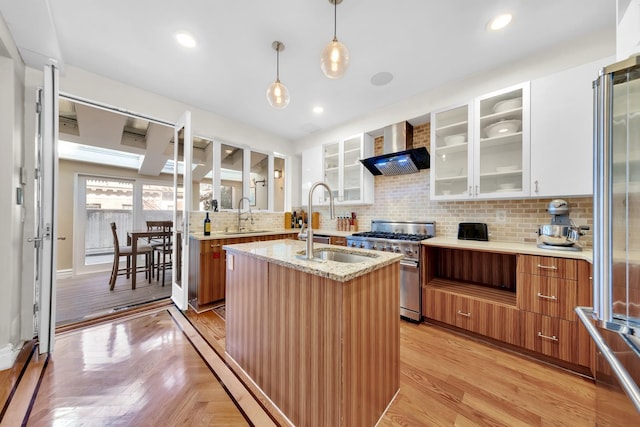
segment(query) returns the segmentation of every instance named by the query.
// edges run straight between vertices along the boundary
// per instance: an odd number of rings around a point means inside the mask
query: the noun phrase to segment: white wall
[[[5,23],[0,16],[0,94],[0,145],[2,152],[0,160],[0,223],[5,231],[0,242],[0,269],[2,276],[0,283],[0,353],[0,370],[10,367],[15,359],[16,349],[20,343],[21,272],[22,256],[22,232],[21,207],[16,204],[16,188],[20,186],[20,167],[23,158],[22,145],[23,100],[24,68]]]

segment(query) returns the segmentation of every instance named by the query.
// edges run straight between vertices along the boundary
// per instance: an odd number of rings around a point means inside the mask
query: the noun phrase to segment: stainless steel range
[[[431,221],[426,222],[406,221],[372,220],[371,231],[355,233],[347,238],[347,246],[399,253],[405,254],[400,263],[401,268],[400,277],[400,313],[402,317],[417,321],[421,321],[421,303],[422,295],[420,271],[420,241],[430,238],[435,236],[435,222]]]

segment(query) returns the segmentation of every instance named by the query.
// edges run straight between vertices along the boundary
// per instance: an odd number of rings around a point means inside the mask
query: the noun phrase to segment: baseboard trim
[[[4,370],[9,369],[13,366],[19,353],[20,353],[20,348],[16,348],[13,344],[9,343],[4,346],[4,347],[0,349],[0,370]]]

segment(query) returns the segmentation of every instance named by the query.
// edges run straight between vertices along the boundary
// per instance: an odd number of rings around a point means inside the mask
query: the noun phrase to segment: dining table
[[[131,266],[131,270],[133,273],[131,276],[131,281],[132,289],[136,289],[136,274],[135,274],[137,266],[137,248],[139,239],[169,239],[171,235],[172,231],[154,230],[150,230],[146,229],[132,230],[127,231],[127,245],[131,247],[132,255]],[[151,277],[151,273],[149,273],[149,277]]]

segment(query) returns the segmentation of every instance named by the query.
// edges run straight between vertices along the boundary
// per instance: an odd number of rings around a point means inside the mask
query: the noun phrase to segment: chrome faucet
[[[313,249],[313,230],[311,220],[313,212],[312,198],[314,190],[319,186],[325,187],[329,194],[330,202],[330,217],[332,220],[335,216],[334,211],[334,200],[332,192],[330,188],[326,183],[322,182],[317,182],[311,185],[309,192],[308,219],[306,237],[306,253],[303,258],[310,260],[314,258]],[[303,228],[300,232],[299,236],[304,237]]]
[[[242,230],[241,223],[242,220],[248,221],[250,218],[252,226],[254,224],[254,220],[252,214],[252,212],[250,206],[249,207],[248,215],[246,218],[242,218],[242,214],[241,210],[242,202],[246,199],[250,204],[251,200],[247,197],[243,197],[239,200],[238,205],[238,223],[237,230],[240,231]]]

